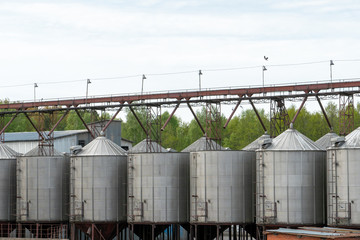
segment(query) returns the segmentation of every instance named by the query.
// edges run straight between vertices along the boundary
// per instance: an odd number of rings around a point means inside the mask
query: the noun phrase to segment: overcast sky
[[[144,92],[163,90],[192,89],[198,88],[198,69],[203,70],[202,83],[203,88],[254,85],[262,85],[261,66],[268,65],[265,75],[265,84],[329,80],[329,60],[334,60],[333,79],[360,78],[360,61],[338,61],[340,60],[360,60],[360,1],[356,0],[259,0],[255,1],[233,0],[222,1],[218,0],[134,0],[130,1],[118,0],[18,1],[0,1],[0,98],[14,100],[30,100],[34,98],[33,83],[38,83],[35,96],[39,99],[85,96],[87,77],[93,81],[89,86],[89,95],[102,95],[141,92],[141,74],[147,75],[144,86]],[[258,66],[254,68],[227,71],[207,71],[205,70],[251,67]],[[307,63],[320,62],[312,64],[289,66],[270,66],[280,64]],[[185,72],[189,73],[165,75],[155,75],[159,73]],[[263,59],[264,54],[270,58],[267,62]],[[126,78],[115,77],[134,76]]]

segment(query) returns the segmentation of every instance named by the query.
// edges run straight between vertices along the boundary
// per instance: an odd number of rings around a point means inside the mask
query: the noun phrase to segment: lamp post
[[[86,92],[86,104],[87,106],[88,92],[88,86],[91,82],[90,79],[87,79]]]
[[[34,83],[34,103],[36,100],[36,88],[38,87],[37,83]]]
[[[264,84],[264,72],[268,70],[267,69],[265,66],[262,66],[262,78],[263,92],[265,95]]]
[[[141,95],[143,95],[143,92],[144,80],[147,79],[145,75],[143,73],[142,78],[142,84],[141,91]]]
[[[199,70],[199,91],[201,91],[201,78],[202,72],[203,71]]]
[[[330,60],[330,81],[332,82],[333,77],[332,74],[332,67],[334,64],[333,60]]]

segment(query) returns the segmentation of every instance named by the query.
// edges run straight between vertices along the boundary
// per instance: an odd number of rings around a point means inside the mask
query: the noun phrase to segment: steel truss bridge
[[[39,139],[52,145],[53,132],[70,111],[75,111],[93,138],[99,135],[100,131],[89,127],[78,110],[97,111],[115,110],[114,115],[101,128],[103,132],[116,117],[122,109],[129,108],[147,136],[149,151],[157,151],[151,148],[151,141],[161,142],[161,131],[165,129],[172,116],[180,106],[187,106],[193,115],[209,144],[211,150],[211,140],[221,141],[221,128],[226,128],[241,103],[246,102],[250,103],[264,130],[269,132],[272,137],[277,136],[294,122],[307,100],[316,100],[325,118],[330,130],[333,128],[328,118],[321,101],[328,98],[334,98],[339,99],[339,135],[346,135],[354,129],[354,95],[360,94],[360,79],[352,79],[354,80],[330,81],[301,83],[255,87],[248,87],[213,89],[209,89],[198,91],[193,90],[168,92],[157,92],[144,94],[120,95],[67,99],[62,99],[26,102],[0,103],[0,135],[3,141],[3,134],[7,128],[19,114],[24,114],[39,135]],[[51,129],[44,129],[33,121],[30,116],[36,114],[43,115],[52,114],[59,111],[62,117],[52,124]],[[270,103],[270,129],[266,128],[256,108],[256,103]],[[302,101],[294,117],[290,119],[285,106],[285,101]],[[206,108],[206,117],[205,126],[201,124],[192,107],[203,103]],[[221,125],[221,104],[234,104],[235,106],[224,125]],[[161,125],[160,115],[162,106],[173,108],[171,113],[165,124]],[[137,108],[146,109],[146,121],[141,121],[136,111]],[[4,122],[4,116],[11,116],[10,121]]]

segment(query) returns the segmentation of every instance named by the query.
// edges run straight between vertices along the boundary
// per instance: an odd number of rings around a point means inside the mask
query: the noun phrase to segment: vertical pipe
[[[91,235],[92,239],[90,240],[94,240],[95,238],[94,234],[96,233],[94,233],[95,229],[94,224],[92,224],[92,228]]]
[[[216,225],[216,240],[219,240],[219,227],[220,226]]]
[[[152,236],[152,240],[154,240],[154,238],[155,232],[154,234],[155,227],[153,224],[152,226],[151,232]]]
[[[233,230],[233,234],[234,238],[232,239],[236,240],[237,238],[237,234],[236,233],[237,229],[237,225],[235,223]]]
[[[232,238],[232,225],[230,225],[229,228],[229,240],[233,239]]]

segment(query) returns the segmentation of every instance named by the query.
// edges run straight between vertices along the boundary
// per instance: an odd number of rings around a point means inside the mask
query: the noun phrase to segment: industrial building
[[[77,145],[86,146],[92,139],[91,134],[85,129],[81,130],[74,130],[54,131],[54,148],[59,152],[70,153],[70,147]],[[24,154],[38,146],[39,142],[39,134],[36,132],[9,132],[4,134],[4,142],[8,146],[15,151],[19,153]],[[113,121],[111,125],[107,129],[105,133],[107,137],[125,150],[130,150],[132,147],[132,142],[128,140],[121,137],[121,121]],[[90,126],[100,126],[105,123],[97,122],[99,123],[90,124]]]

